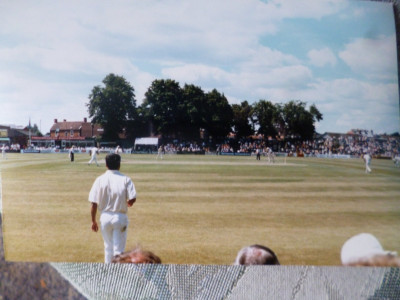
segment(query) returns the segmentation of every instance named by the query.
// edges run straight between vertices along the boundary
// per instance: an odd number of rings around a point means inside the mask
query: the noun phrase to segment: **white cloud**
[[[323,67],[327,65],[335,66],[337,62],[337,59],[335,55],[331,49],[327,48],[322,48],[324,49],[316,50],[314,49],[308,52],[308,54],[307,54],[311,64],[318,67]]]
[[[177,81],[182,85],[186,83],[189,84],[194,84],[201,87],[205,92],[209,91],[217,87],[220,92],[225,92],[229,89],[224,89],[224,87],[228,87],[232,84],[231,74],[219,68],[211,66],[196,64],[186,64],[184,65],[171,67],[162,69],[162,73],[164,77],[171,78]]]
[[[318,81],[311,85],[309,90],[314,93],[306,96],[308,98],[312,98],[320,102],[325,103],[331,102],[336,106],[342,105],[350,109],[358,109],[361,107],[364,109],[376,110],[383,106],[392,106],[398,104],[398,86],[394,83],[386,84],[382,83],[378,84],[368,82],[349,78],[339,79],[329,81]],[[332,109],[336,109],[336,108],[331,105]]]
[[[116,0],[111,4],[107,1],[65,1],[59,2],[45,1],[39,6],[36,1],[26,1],[23,7],[12,3],[3,4],[3,11],[0,32],[15,34],[40,47],[44,45],[60,52],[68,44],[82,44],[83,48],[94,49],[99,52],[128,49],[140,57],[166,59],[176,53],[191,57],[206,57],[210,60],[226,60],[241,57],[243,52],[257,45],[260,34],[274,34],[279,30],[276,22],[288,17],[309,17],[318,18],[332,13],[342,6],[343,1],[316,1],[310,5],[309,1],[271,1],[266,4],[258,0],[214,1],[197,1],[191,0],[183,2],[171,1],[157,1],[135,2]]]
[[[241,55],[241,61],[237,62],[238,67],[242,70],[262,72],[269,69],[283,66],[296,65],[301,64],[301,60],[296,57],[292,55],[281,52],[282,51],[275,50],[265,46],[255,46],[257,47],[248,48],[243,51]]]
[[[338,79],[330,81],[319,81],[311,85],[308,90],[303,91],[302,98],[310,103],[315,103],[317,107],[324,115],[324,120],[320,126],[325,131],[333,131],[328,128],[340,128],[344,131],[354,128],[359,128],[372,129],[377,132],[383,132],[392,133],[399,130],[399,118],[398,87],[396,83],[386,84],[382,83],[378,84],[349,78],[347,79]]]
[[[253,74],[252,77],[253,77],[251,81],[253,81],[255,85],[259,85],[272,87],[276,88],[278,87],[290,90],[298,89],[301,86],[303,86],[309,82],[312,76],[311,70],[305,66],[301,65],[293,65],[289,66],[285,66],[277,68],[272,69],[263,73]]]
[[[353,42],[346,45],[344,50],[339,53],[339,57],[356,73],[372,79],[391,79],[395,80],[397,75],[397,66],[396,39],[394,34],[390,36],[381,36],[375,39],[359,38],[355,39]]]
[[[308,83],[312,77],[311,71],[306,67],[301,65],[285,66],[274,68],[260,72],[255,71],[251,73],[247,70],[236,70],[229,72],[215,67],[203,65],[184,65],[164,68],[162,73],[165,77],[172,78],[183,84],[185,83],[199,85],[205,92],[216,87],[221,92],[228,96],[233,95],[232,99],[229,97],[230,102],[237,101],[239,96],[242,100],[256,100],[269,98],[273,95],[273,98],[281,101],[288,99],[283,96],[296,91],[300,87]],[[271,90],[280,91],[271,95]]]
[[[271,0],[267,1],[267,5],[272,14],[277,15],[281,18],[310,18],[321,19],[322,17],[336,13],[341,10],[348,6],[349,2],[345,0]]]
[[[53,117],[66,118],[75,116],[80,119],[87,115],[87,111],[85,105],[89,91],[86,83],[72,82],[59,82],[55,80],[46,80],[29,76],[23,76],[25,74],[0,71],[0,80],[8,89],[0,88],[0,97],[3,109],[0,110],[0,120],[4,123],[14,124],[18,122],[11,119],[20,120],[20,125],[27,125],[29,118],[32,118],[32,123],[37,123],[39,126],[39,121],[43,119],[44,131],[49,129]]]
[[[283,22],[290,18],[292,22],[309,18],[322,20],[327,16],[342,12],[349,2],[344,0],[274,0],[265,2],[256,0],[186,1],[138,1],[116,0],[111,2],[95,0],[81,1],[28,1],[4,1],[0,3],[0,102],[7,105],[7,112],[0,110],[0,122],[25,124],[28,118],[43,120],[42,125],[50,128],[53,118],[80,119],[88,114],[85,104],[93,86],[102,84],[103,77],[112,72],[124,76],[134,87],[139,105],[151,81],[162,76],[177,80],[180,84],[189,83],[196,84],[206,91],[215,88],[226,95],[231,103],[246,100],[253,101],[264,99],[280,102],[292,99],[300,99],[317,105],[332,114],[340,110],[340,105],[352,107],[352,98],[371,104],[376,98],[390,106],[397,91],[396,84],[391,85],[368,83],[349,78],[329,81],[320,81],[315,78],[317,71],[313,66],[334,68],[338,66],[335,54],[325,44],[308,52],[308,62],[301,55],[289,54],[261,44],[261,40],[266,36],[273,35],[278,38]],[[357,39],[342,48],[340,57],[355,72],[369,78],[385,79],[394,83],[395,38],[381,36],[378,40]]]

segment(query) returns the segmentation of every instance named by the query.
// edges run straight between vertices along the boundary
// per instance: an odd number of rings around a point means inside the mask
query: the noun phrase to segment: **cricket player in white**
[[[159,156],[162,160],[163,158],[163,149],[164,151],[162,144],[158,149],[158,154],[156,158],[158,161]]]
[[[69,151],[69,157],[71,162],[74,162],[74,154],[75,146],[72,146]]]
[[[89,162],[88,163],[89,166],[93,161],[97,163],[96,164],[98,167],[99,165],[97,161],[97,155],[98,149],[97,147],[93,147],[91,150],[91,158]]]
[[[6,147],[7,146],[3,145],[2,150],[2,157],[3,159],[7,159],[6,152]]]
[[[275,154],[273,152],[271,148],[267,147],[267,154],[268,162],[270,163],[274,163],[275,161]]]
[[[135,187],[131,179],[119,172],[120,167],[121,157],[117,154],[108,154],[106,157],[106,165],[108,169],[105,173],[97,178],[94,183],[89,194],[89,200],[92,204],[91,208],[92,226],[92,231],[98,232],[98,225],[96,221],[96,213],[98,209],[101,212],[100,219],[101,232],[104,240],[105,254],[105,263],[110,263],[113,257],[124,252],[126,244],[127,234],[127,229],[129,221],[127,215],[128,207],[132,206],[136,200],[136,192]]]
[[[395,156],[393,159],[393,161],[396,167],[400,167],[400,156]]]
[[[368,173],[372,172],[371,171],[370,165],[371,161],[371,156],[367,153],[365,154],[364,154],[363,158],[365,162],[366,170],[365,172]]]

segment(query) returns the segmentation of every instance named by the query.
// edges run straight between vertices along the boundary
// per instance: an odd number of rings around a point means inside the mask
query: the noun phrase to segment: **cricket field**
[[[129,221],[127,250],[137,245],[154,252],[167,264],[232,264],[238,251],[245,246],[253,244],[262,244],[272,249],[277,255],[282,265],[340,265],[340,251],[343,244],[349,237],[362,232],[375,234],[385,249],[400,252],[400,168],[396,168],[391,160],[372,159],[372,174],[366,174],[362,159],[347,159],[289,158],[277,157],[275,164],[267,162],[266,157],[257,162],[255,157],[202,155],[165,155],[163,159],[156,159],[156,155],[122,154],[121,172],[131,177],[137,190],[137,201],[128,211]],[[57,262],[103,262],[104,252],[101,232],[91,232],[90,205],[88,195],[94,180],[106,170],[103,153],[98,156],[99,166],[87,164],[90,158],[87,154],[75,154],[75,162],[71,163],[67,154],[17,154],[7,153],[7,159],[0,159],[3,232],[6,261]]]

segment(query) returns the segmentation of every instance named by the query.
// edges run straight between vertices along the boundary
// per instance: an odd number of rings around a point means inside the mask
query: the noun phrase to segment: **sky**
[[[394,16],[392,3],[355,0],[169,0],[130,1],[126,0],[74,0],[64,1],[42,0],[0,1],[0,124],[26,125],[35,123],[44,134],[49,132],[54,120],[79,121],[89,117],[86,105],[93,87],[103,85],[102,81],[110,72],[123,77],[134,87],[137,105],[142,103],[146,91],[155,79],[173,79],[183,87],[185,83],[199,86],[206,92],[216,89],[225,95],[231,105],[247,100],[250,104],[263,99],[279,104],[297,100],[316,105],[324,119],[316,124],[316,131],[345,133],[355,128],[390,134],[400,131],[399,100]]]

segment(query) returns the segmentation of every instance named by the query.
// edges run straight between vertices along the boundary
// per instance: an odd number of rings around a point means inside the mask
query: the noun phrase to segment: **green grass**
[[[372,160],[372,174],[365,174],[362,159],[345,160],[306,158],[288,158],[285,165],[283,157],[278,157],[275,165],[268,164],[265,159],[258,163],[254,157],[201,156],[166,155],[163,160],[156,160],[156,155],[127,155],[123,157],[121,172],[132,177],[138,193],[137,201],[128,213],[130,221],[128,232],[127,250],[139,244],[159,255],[164,263],[195,264],[232,264],[239,249],[244,246],[256,243],[268,246],[276,252],[283,265],[340,265],[340,248],[348,237],[361,232],[369,232],[377,236],[385,249],[400,251],[400,170],[389,160]],[[76,161],[70,164],[66,154],[8,154],[8,160],[1,160],[1,168],[3,199],[3,229],[6,259],[12,261],[103,262],[103,243],[101,233],[91,233],[89,191],[95,178],[105,171],[104,154],[100,155],[101,167],[86,165],[90,158],[87,154],[76,154]]]

